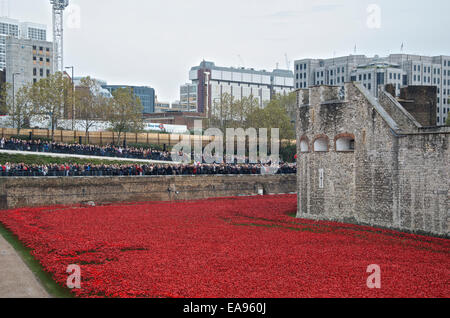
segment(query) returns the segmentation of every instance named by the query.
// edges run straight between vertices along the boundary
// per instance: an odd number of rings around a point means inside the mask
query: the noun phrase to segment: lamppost
[[[74,108],[75,102],[75,97],[74,93],[75,89],[74,76],[74,66],[69,66],[71,67],[65,67],[65,69],[71,69],[72,71],[72,78],[71,76],[72,84],[72,131],[74,131],[75,127],[75,106]]]
[[[12,91],[13,99],[13,106],[12,110],[13,118],[15,117],[15,77],[16,75],[20,75],[20,73],[16,73],[18,72],[12,74],[12,89],[13,93]]]

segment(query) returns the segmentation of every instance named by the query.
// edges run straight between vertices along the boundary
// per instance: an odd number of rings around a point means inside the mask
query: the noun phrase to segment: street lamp
[[[209,101],[209,82],[211,73],[209,72],[204,72],[205,78],[206,76],[205,80],[206,84],[205,83],[206,89],[206,108],[205,113],[207,117],[208,119],[209,117],[209,106],[210,108]]]
[[[72,78],[71,76],[72,84],[72,131],[76,130],[75,129],[75,111],[74,107],[75,103],[75,97],[74,93],[75,89],[74,76],[74,66],[69,66],[71,67],[65,67],[65,69],[71,69],[72,71]]]
[[[13,109],[12,107],[13,112],[13,116],[15,116],[15,77],[16,75],[20,75],[20,73],[16,73],[18,72],[12,74],[12,84],[13,88],[12,86],[13,93],[12,96],[13,94]]]

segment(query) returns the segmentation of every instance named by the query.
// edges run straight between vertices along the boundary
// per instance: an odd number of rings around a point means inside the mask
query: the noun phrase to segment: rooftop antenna
[[[287,53],[285,53],[285,58],[287,70],[290,70],[291,64],[291,62],[288,57]]]
[[[52,5],[53,19],[53,46],[54,44],[53,53],[53,68],[54,72],[59,72],[64,73],[63,55],[64,56],[63,30],[64,26],[63,15],[65,9],[69,4],[69,0],[49,0]]]
[[[239,64],[238,68],[245,67],[245,64],[243,58],[242,59],[241,55],[238,55],[240,66]]]
[[[354,52],[355,56],[357,52],[357,46],[355,43]]]

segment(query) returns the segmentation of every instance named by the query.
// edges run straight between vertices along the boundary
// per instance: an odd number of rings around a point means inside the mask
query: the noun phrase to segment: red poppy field
[[[236,298],[381,297],[449,297],[450,257],[450,240],[406,234],[385,230],[327,222],[316,222],[292,218],[296,210],[296,195],[281,195],[246,198],[232,198],[173,203],[164,202],[87,207],[78,206],[70,207],[25,208],[1,212],[0,221],[32,250],[34,256],[59,284],[65,285],[68,277],[67,266],[75,263],[81,267],[81,288],[72,291],[77,297],[141,297]],[[381,289],[367,288],[367,266],[377,264],[381,269]]]

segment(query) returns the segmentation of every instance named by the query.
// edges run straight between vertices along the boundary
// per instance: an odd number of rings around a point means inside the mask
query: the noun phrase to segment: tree
[[[89,131],[97,121],[103,119],[107,110],[108,98],[101,95],[101,85],[95,80],[88,77],[81,79],[80,84],[75,93],[75,100],[77,117],[80,121],[86,133],[89,143]]]
[[[248,97],[244,97],[240,99],[236,99],[228,93],[224,93],[219,101],[215,101],[213,110],[210,121],[209,127],[218,128],[225,132],[227,128],[241,128],[254,127],[248,125],[247,119],[249,115],[259,108],[259,101],[251,95]]]
[[[65,77],[60,71],[51,75],[34,83],[31,89],[31,94],[32,102],[35,108],[36,113],[50,120],[51,124],[51,131],[52,141],[54,138],[54,131],[58,126],[58,122],[62,117],[64,113],[64,109],[71,90],[72,84],[69,78]]]
[[[278,128],[280,131],[280,140],[291,140],[295,138],[295,132],[294,125],[284,105],[282,104],[280,99],[274,99],[263,109],[255,109],[248,117],[247,121],[249,127],[260,128],[267,128],[269,132],[274,128]]]
[[[447,115],[446,126],[450,126],[450,111]]]
[[[108,104],[106,113],[107,115],[107,121],[112,125],[112,130],[118,133],[118,143],[120,144],[122,135],[124,132],[141,131],[143,128],[143,107],[139,98],[134,95],[131,88],[119,88],[112,92],[113,98]]]
[[[35,115],[35,110],[33,106],[31,90],[32,89],[30,84],[23,86],[15,93],[14,103],[10,102],[12,98],[8,98],[7,108],[7,113],[9,116],[9,120],[13,127],[17,129],[19,134],[20,129],[29,127],[33,116]]]

